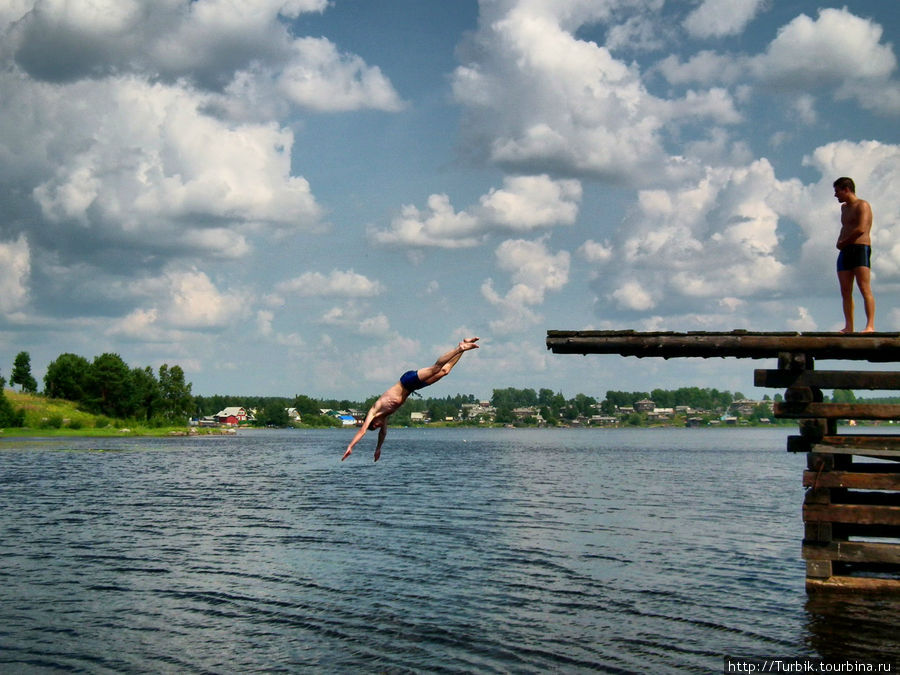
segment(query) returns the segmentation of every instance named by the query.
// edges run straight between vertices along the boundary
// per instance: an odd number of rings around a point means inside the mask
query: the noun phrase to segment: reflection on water
[[[810,648],[823,658],[832,660],[853,659],[865,662],[887,662],[900,666],[900,647],[897,628],[900,624],[900,596],[856,595],[845,593],[815,593],[810,595],[805,605],[808,616],[807,628]]]
[[[365,671],[524,672],[719,672],[723,655],[898,659],[897,605],[886,599],[807,600],[800,549],[803,458],[785,453],[786,430],[624,430],[618,431],[392,430],[379,464],[361,446],[346,463],[339,460],[351,431],[258,432],[217,439],[80,439],[34,444],[0,442],[0,670],[107,672]]]

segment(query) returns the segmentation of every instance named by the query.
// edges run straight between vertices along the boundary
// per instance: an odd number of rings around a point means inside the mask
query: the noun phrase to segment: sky
[[[0,373],[8,379],[16,353],[27,350],[37,380],[58,355],[117,353],[132,367],[181,365],[195,393],[363,399],[387,389],[406,369],[423,367],[468,335],[482,340],[428,396],[471,394],[488,399],[495,388],[549,388],[566,396],[698,386],[762,396],[752,385],[754,369],[775,364],[733,359],[640,359],[610,355],[554,355],[545,349],[546,330],[731,331],[833,331],[843,326],[835,266],[840,207],[833,195],[833,179],[850,175],[873,210],[873,283],[878,331],[900,331],[900,68],[900,1],[856,0],[842,4],[777,0],[1,0],[0,19]]]

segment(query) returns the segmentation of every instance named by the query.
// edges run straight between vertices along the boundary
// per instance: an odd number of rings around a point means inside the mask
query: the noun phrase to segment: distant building
[[[512,412],[513,416],[518,420],[524,420],[532,417],[538,424],[546,423],[537,407],[522,407],[513,409]]]
[[[220,424],[232,426],[236,426],[240,424],[248,421],[248,412],[242,407],[226,407],[215,415],[216,421]]]
[[[465,403],[460,406],[460,419],[465,420],[472,420],[481,418],[482,423],[486,419],[492,421],[496,415],[496,409],[492,407],[488,401],[482,401],[478,403]]]
[[[604,415],[593,415],[590,419],[591,425],[600,426],[616,426],[619,422],[618,418],[614,416]]]
[[[658,422],[671,419],[674,415],[674,408],[655,408],[647,414],[648,421],[654,421]]]
[[[656,408],[656,404],[652,400],[648,399],[644,399],[634,403],[634,410],[638,412],[650,413]]]

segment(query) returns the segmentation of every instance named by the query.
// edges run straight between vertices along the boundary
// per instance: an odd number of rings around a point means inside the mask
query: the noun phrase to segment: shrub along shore
[[[48,398],[40,395],[20,392],[7,389],[2,391],[13,410],[23,413],[22,426],[10,427],[0,430],[0,437],[53,437],[58,436],[109,437],[132,436],[164,436],[176,434],[186,434],[189,428],[186,424],[166,426],[153,426],[134,420],[119,420],[93,414],[80,410],[75,403],[61,399]],[[198,433],[220,434],[220,429],[199,429]]]

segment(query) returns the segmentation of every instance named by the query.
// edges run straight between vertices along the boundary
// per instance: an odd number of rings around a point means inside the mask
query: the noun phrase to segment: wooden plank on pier
[[[827,544],[812,544],[804,543],[802,550],[803,558],[807,560],[828,560],[844,562],[886,564],[900,564],[900,545],[890,543],[866,542],[833,541]]]
[[[836,575],[823,579],[806,578],[806,590],[810,593],[820,591],[846,591],[856,593],[862,592],[883,593],[900,593],[900,579],[891,579],[875,577],[856,577]]]
[[[625,356],[672,358],[677,357],[703,357],[770,358],[786,353],[801,353],[815,358],[878,361],[900,361],[900,333],[843,334],[839,333],[764,333],[744,331],[734,331],[725,333],[707,332],[675,333],[671,332],[601,331],[574,331],[548,330],[546,341],[547,348],[557,354],[619,354]]]
[[[830,488],[843,488],[877,490],[900,490],[900,473],[863,473],[852,471],[828,471],[820,472],[808,470],[803,473],[803,487]]]
[[[833,403],[824,403],[808,401],[785,401],[774,403],[773,410],[775,418],[813,419],[817,418],[831,419],[896,420],[900,420],[900,404]]]
[[[900,390],[900,372],[890,371],[851,371],[809,370],[797,371],[756,369],[754,373],[754,385],[758,387],[783,388],[798,387],[814,387],[822,389],[876,390]]]
[[[900,525],[900,506],[889,506],[850,504],[803,504],[803,519],[804,523],[824,522],[869,525],[896,526]]]
[[[888,458],[900,458],[900,436],[894,435],[827,435],[817,440],[799,436],[789,436],[787,442],[787,451],[792,452],[859,455]]]

